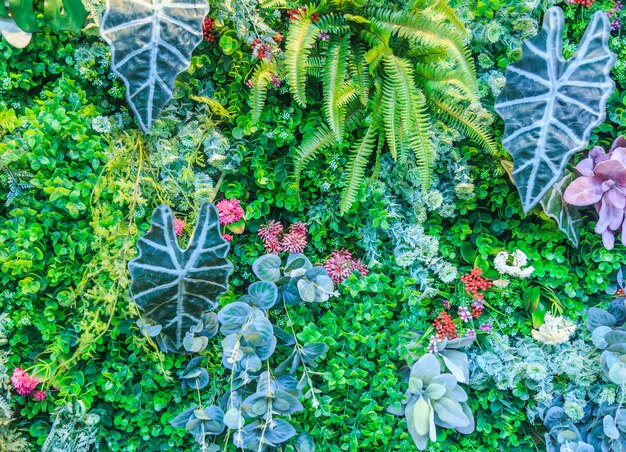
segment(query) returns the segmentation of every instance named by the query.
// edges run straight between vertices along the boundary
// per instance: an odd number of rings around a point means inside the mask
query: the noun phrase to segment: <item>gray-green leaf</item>
[[[557,182],[544,197],[540,201],[542,207],[546,215],[555,220],[559,228],[576,248],[578,248],[580,227],[582,219],[578,207],[566,203],[563,198],[563,194],[565,190],[574,179],[574,175],[570,173]]]

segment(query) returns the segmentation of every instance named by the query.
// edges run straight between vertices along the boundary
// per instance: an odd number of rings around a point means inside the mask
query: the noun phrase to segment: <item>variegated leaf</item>
[[[202,22],[209,9],[207,0],[107,0],[107,7],[100,26],[100,34],[111,47],[111,66],[113,71],[124,80],[127,89],[126,97],[142,128],[146,132],[157,118],[172,95],[176,76],[189,67],[192,52],[202,40]]]
[[[187,249],[181,250],[178,244],[175,232],[172,211],[168,206],[162,205],[156,208],[152,217],[152,228],[137,241],[140,255],[128,264],[132,280],[131,293],[138,306],[142,309],[144,318],[163,327],[161,332],[169,348],[183,352],[183,341],[187,332],[199,323],[203,314],[216,308],[218,296],[228,290],[228,278],[234,268],[226,258],[230,245],[222,238],[218,212],[213,204],[206,204],[201,207],[196,228]]]
[[[579,211],[577,207],[566,203],[563,199],[563,194],[568,185],[572,182],[574,178],[573,174],[568,174],[554,185],[550,191],[544,196],[540,202],[545,214],[555,220],[560,230],[562,231],[575,247],[578,247],[581,222],[582,220]]]
[[[561,177],[571,156],[586,147],[592,130],[604,120],[606,102],[615,87],[609,74],[615,58],[609,49],[610,24],[604,12],[598,11],[593,17],[573,58],[566,62],[562,55],[563,14],[561,8],[553,7],[545,13],[542,32],[525,42],[521,62],[507,66],[505,88],[499,96],[495,108],[505,122],[504,146],[514,159],[514,178],[521,198],[524,211],[528,213]]]

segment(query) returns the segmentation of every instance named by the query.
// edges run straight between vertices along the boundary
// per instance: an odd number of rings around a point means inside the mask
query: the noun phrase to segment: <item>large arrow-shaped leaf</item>
[[[568,185],[574,180],[574,176],[570,173],[556,183],[548,193],[544,196],[540,202],[545,214],[555,220],[559,228],[567,237],[572,242],[573,246],[578,248],[580,227],[582,221],[580,213],[577,207],[566,203],[563,199],[563,194]]]
[[[514,159],[514,177],[525,212],[529,212],[560,178],[571,156],[586,147],[591,131],[604,120],[606,102],[615,87],[609,74],[615,59],[609,49],[610,24],[604,12],[598,11],[593,17],[573,58],[566,62],[562,55],[562,37],[564,22],[562,10],[555,6],[545,13],[542,31],[524,44],[522,61],[507,67],[506,76],[506,86],[498,98],[495,108],[505,122],[504,146]]]
[[[160,114],[163,108],[171,97],[176,76],[189,67],[191,55],[196,46],[202,41],[202,22],[209,9],[208,2],[201,0],[108,0],[106,10],[101,22],[100,33],[111,47],[111,69],[124,80],[127,89],[126,97],[143,130],[147,131]]]
[[[132,280],[131,289],[134,300],[142,310],[145,318],[163,326],[161,334],[168,339],[167,343],[177,350],[182,350],[184,337],[191,327],[199,323],[202,315],[216,307],[218,296],[228,289],[228,277],[232,272],[233,266],[226,258],[230,245],[221,237],[218,211],[213,204],[206,204],[201,207],[196,228],[187,249],[181,251],[176,238],[171,209],[164,205],[157,207],[152,215],[152,228],[137,241],[140,255],[128,264]]]

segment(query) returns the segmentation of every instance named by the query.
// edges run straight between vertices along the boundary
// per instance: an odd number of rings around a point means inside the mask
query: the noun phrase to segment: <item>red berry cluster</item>
[[[595,0],[567,0],[567,2],[571,4],[582,5],[586,8],[588,8],[592,6],[594,4]]]
[[[625,292],[623,288],[619,288],[616,293],[616,294],[614,295],[619,296],[625,295]]]
[[[318,22],[319,20],[319,13],[313,13],[311,16],[311,21],[314,22]]]
[[[435,327],[437,335],[441,338],[454,339],[458,337],[456,325],[452,322],[452,318],[447,312],[443,311],[433,322],[433,326]]]
[[[213,18],[207,17],[204,19],[203,26],[203,39],[208,42],[214,42],[215,38],[215,37],[213,33],[214,29],[215,21]]]
[[[251,44],[253,51],[253,55],[257,56],[260,59],[266,59],[271,60],[272,56],[272,51],[269,45],[262,43],[260,39],[256,38]]]
[[[287,12],[287,16],[288,14],[290,20],[293,21],[298,19],[305,14],[306,14],[306,6],[303,6],[303,7],[295,9],[288,9]]]
[[[473,318],[477,319],[483,312],[484,308],[484,301],[482,300],[477,300],[471,304],[471,311]]]
[[[460,280],[465,284],[465,288],[467,293],[471,294],[473,298],[478,299],[483,299],[484,295],[480,290],[487,290],[492,288],[492,283],[488,280],[482,276],[482,269],[478,268],[475,268],[467,274],[461,276]]]
[[[277,33],[273,38],[274,41],[278,44],[279,44],[283,41],[284,37],[285,36],[281,33]]]

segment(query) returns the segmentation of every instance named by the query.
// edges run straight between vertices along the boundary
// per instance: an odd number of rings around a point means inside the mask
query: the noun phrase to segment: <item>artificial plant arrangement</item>
[[[284,265],[278,255],[268,254],[257,259],[251,269],[260,280],[249,285],[247,294],[228,304],[215,314],[219,296],[227,290],[228,277],[232,272],[232,265],[226,258],[230,246],[220,232],[220,214],[214,204],[204,204],[198,216],[198,224],[185,251],[179,249],[172,211],[168,206],[157,206],[152,217],[152,228],[136,242],[141,254],[128,264],[132,279],[131,292],[143,315],[138,324],[146,336],[155,337],[163,351],[197,354],[203,352],[219,330],[222,334],[223,366],[231,372],[227,392],[218,405],[204,407],[199,391],[208,385],[210,376],[200,365],[204,359],[201,355],[193,358],[181,374],[183,387],[198,391],[198,403],[178,415],[171,425],[186,428],[206,451],[209,437],[220,435],[227,429],[225,445],[231,437],[236,447],[252,450],[261,450],[286,442],[297,432],[288,421],[277,416],[288,416],[303,409],[300,397],[311,398],[314,406],[318,403],[311,370],[328,348],[323,342],[300,344],[290,320],[291,333],[271,324],[269,313],[271,309],[283,310],[289,318],[288,306],[304,302],[324,302],[334,295],[334,285],[325,268],[313,266],[307,257],[299,253],[290,253]],[[278,343],[287,351],[286,358],[274,368],[269,367]],[[306,445],[311,439],[305,434],[297,440]],[[295,376],[302,365],[303,372],[299,380]]]
[[[562,406],[557,404],[547,412],[544,422],[549,431],[545,438],[549,452],[559,450],[554,446],[574,448],[583,451],[599,451],[606,452],[626,449],[626,410],[623,406],[625,398],[626,370],[626,330],[624,326],[626,319],[626,298],[621,297],[613,299],[607,310],[591,307],[587,312],[586,326],[591,333],[592,340],[596,347],[601,350],[600,365],[603,375],[609,385],[614,385],[616,391],[610,399],[593,404],[589,403],[582,418],[577,422],[573,422],[565,413]]]
[[[490,151],[495,151],[495,146],[489,133],[464,106],[475,108],[479,103],[474,65],[464,44],[468,34],[450,7],[444,1],[428,2],[418,0],[402,11],[386,8],[372,8],[359,1],[325,2],[292,10],[290,27],[285,39],[286,44],[284,65],[289,89],[298,105],[306,108],[308,76],[322,81],[325,124],[303,140],[295,155],[294,184],[298,187],[302,172],[315,156],[343,142],[360,128],[365,131],[353,146],[348,163],[347,181],[342,192],[340,209],[343,214],[351,207],[364,180],[366,167],[375,152],[377,162],[385,145],[394,160],[405,161],[409,152],[414,155],[420,172],[421,188],[425,193],[430,186],[434,162],[437,157],[431,134],[432,122],[441,119],[455,125]],[[259,66],[251,80],[252,92],[253,118],[260,118],[270,76],[280,71],[278,64],[266,62]]]

